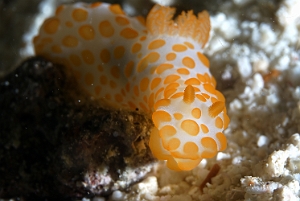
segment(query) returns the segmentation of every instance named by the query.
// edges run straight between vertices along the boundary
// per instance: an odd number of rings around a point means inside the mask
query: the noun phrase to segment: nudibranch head
[[[214,78],[209,72],[209,61],[200,51],[208,40],[210,28],[210,22],[208,13],[204,11],[195,16],[192,11],[184,12],[173,21],[174,9],[170,8],[156,6],[152,9],[147,18],[147,27],[150,33],[162,34],[162,32],[171,36],[178,35],[178,42],[182,38],[191,39],[190,45],[186,43],[176,46],[174,45],[172,50],[182,57],[177,64],[177,74],[168,74],[168,76],[178,76],[176,80],[164,88],[164,97],[155,102],[152,117],[155,127],[152,129],[149,144],[154,156],[161,160],[167,160],[167,165],[170,169],[177,170],[190,170],[196,167],[203,158],[211,158],[215,156],[217,152],[226,149],[227,143],[223,130],[227,128],[229,121],[226,111],[224,96],[216,89],[216,82]],[[192,50],[189,54],[186,49]]]
[[[168,99],[162,99],[156,102],[154,107],[155,111],[152,116],[155,127],[152,131],[150,141],[150,146],[153,153],[158,159],[167,160],[167,165],[170,169],[177,170],[190,170],[197,166],[203,158],[211,158],[215,156],[217,152],[225,150],[227,144],[225,135],[221,132],[228,127],[229,119],[226,113],[225,100],[222,94],[214,89],[216,88],[207,82],[197,88],[191,85],[187,85],[183,93],[179,93],[174,95]]]

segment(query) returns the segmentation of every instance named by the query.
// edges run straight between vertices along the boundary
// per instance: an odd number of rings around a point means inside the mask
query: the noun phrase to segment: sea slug
[[[226,137],[222,132],[229,125],[229,119],[226,113],[225,100],[224,96],[215,89],[216,81],[209,71],[209,60],[203,55],[202,50],[209,37],[210,25],[209,14],[204,11],[195,16],[192,11],[184,12],[174,20],[172,19],[175,12],[174,8],[155,5],[145,19],[141,17],[127,17],[119,5],[98,2],[91,4],[79,3],[58,6],[55,15],[45,21],[33,41],[36,54],[43,56],[53,62],[63,64],[71,74],[75,76],[81,89],[89,96],[104,105],[116,108],[136,110],[136,109],[152,116],[154,127],[151,132],[149,146],[154,156],[161,160],[167,160],[167,166],[174,170],[190,170],[196,167],[203,158],[210,158],[226,148],[227,144]]]

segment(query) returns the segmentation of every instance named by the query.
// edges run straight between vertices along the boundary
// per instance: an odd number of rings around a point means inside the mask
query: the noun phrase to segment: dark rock
[[[0,198],[12,198],[16,197],[30,200],[38,198],[48,199],[57,198],[72,198],[91,197],[95,195],[108,195],[114,190],[127,190],[134,183],[142,179],[150,170],[154,160],[148,147],[149,131],[152,126],[152,122],[147,116],[134,112],[115,110],[102,109],[99,102],[88,100],[79,90],[72,78],[67,77],[62,66],[56,65],[36,56],[24,62],[13,72],[0,80],[0,184]]]

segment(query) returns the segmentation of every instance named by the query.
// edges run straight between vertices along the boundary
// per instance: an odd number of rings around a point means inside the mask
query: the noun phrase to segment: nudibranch
[[[135,110],[137,109],[152,116],[154,127],[151,131],[149,146],[154,156],[161,160],[166,160],[169,168],[175,170],[190,170],[196,167],[203,158],[210,158],[226,148],[227,144],[223,130],[229,125],[229,119],[226,113],[225,98],[216,88],[216,81],[209,71],[209,61],[202,53],[203,48],[209,38],[210,26],[209,14],[204,11],[195,16],[192,11],[183,12],[174,20],[172,19],[175,13],[174,8],[155,5],[146,18],[140,17],[127,17],[119,5],[98,2],[91,4],[79,3],[58,6],[54,16],[45,21],[33,41],[36,53],[54,62],[63,64],[68,72],[75,76],[79,86],[87,95],[103,104],[115,108]]]

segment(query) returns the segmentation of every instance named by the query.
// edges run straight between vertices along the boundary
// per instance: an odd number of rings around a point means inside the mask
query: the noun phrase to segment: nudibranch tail
[[[177,18],[173,18],[176,9],[155,5],[146,18],[126,16],[119,5],[98,2],[93,4],[77,3],[58,7],[54,16],[46,20],[39,31],[39,35],[33,39],[36,54],[45,57],[53,62],[60,63],[67,67],[66,70],[75,77],[81,90],[85,92],[87,96],[99,101],[102,105],[108,104],[110,107],[134,110],[138,109],[147,114],[151,114],[154,125],[151,133],[149,146],[154,156],[162,160],[167,160],[167,166],[174,170],[190,170],[197,166],[202,159],[214,157],[218,151],[226,149],[226,138],[222,131],[227,128],[229,121],[226,111],[224,96],[215,89],[216,81],[209,71],[209,61],[201,52],[209,37],[210,25],[209,15],[205,10],[196,16],[190,11],[181,13]]]

